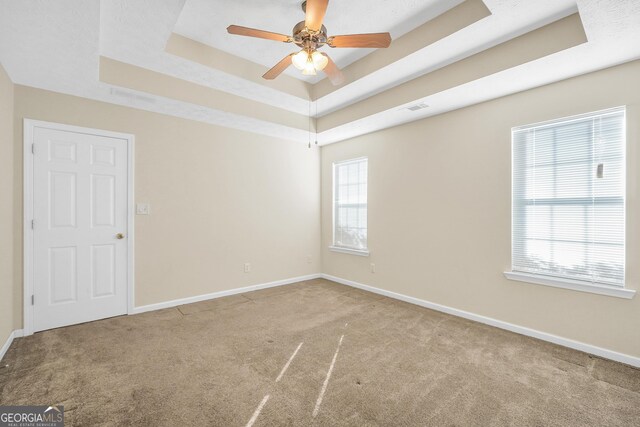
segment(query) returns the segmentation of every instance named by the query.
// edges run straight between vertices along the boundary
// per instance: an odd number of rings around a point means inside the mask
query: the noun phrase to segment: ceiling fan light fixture
[[[316,74],[316,69],[314,65],[314,62],[312,61],[310,55],[309,58],[304,67],[302,75],[311,75],[315,76],[317,73]]]
[[[292,62],[295,67],[300,70],[304,70],[309,57],[308,53],[306,50],[302,50],[296,54],[292,56]]]
[[[328,58],[324,55],[317,51],[314,51],[311,55],[311,59],[314,65],[314,68],[318,71],[322,71],[327,66],[328,62]]]

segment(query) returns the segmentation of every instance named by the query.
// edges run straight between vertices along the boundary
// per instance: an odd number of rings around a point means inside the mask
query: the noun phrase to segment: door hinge
[[[31,147],[32,154],[35,154],[35,144],[33,143],[32,142]]]
[[[34,296],[32,293],[31,300],[31,305],[34,305]]]
[[[31,222],[32,230],[36,229],[35,228],[35,220],[32,220]]]

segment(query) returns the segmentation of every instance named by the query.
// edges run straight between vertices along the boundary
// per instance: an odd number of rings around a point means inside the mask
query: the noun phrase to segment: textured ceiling
[[[283,0],[266,2],[262,0],[229,1],[225,0],[187,0],[175,26],[175,32],[190,38],[266,66],[270,67],[287,55],[300,49],[294,45],[230,35],[225,31],[227,27],[233,24],[290,35],[295,24],[305,19],[300,0]],[[331,2],[324,20],[329,35],[380,32],[390,32],[393,38],[398,38],[443,11],[463,1],[461,0],[400,0],[388,1],[351,0]],[[321,49],[329,53],[338,66],[343,67],[352,63],[373,51],[373,49],[333,49],[327,46]],[[313,82],[325,76],[307,77],[293,70],[286,72],[291,76]]]
[[[389,49],[326,49],[344,70],[347,81],[338,88],[319,78],[304,81],[294,69],[273,82],[264,81],[259,75],[293,49],[292,45],[228,35],[225,30],[230,23],[286,33],[303,17],[298,0],[267,1],[261,0],[0,0],[0,60],[15,83],[41,88],[278,137],[306,142],[309,138],[307,117],[310,112],[321,143],[330,143],[640,58],[640,0],[371,0],[331,1],[325,22],[331,34],[390,31],[395,40]],[[406,107],[419,103],[426,103],[430,107],[410,112]]]

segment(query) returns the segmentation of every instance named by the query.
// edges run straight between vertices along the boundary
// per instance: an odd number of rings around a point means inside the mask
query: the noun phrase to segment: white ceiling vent
[[[156,104],[156,100],[154,97],[142,95],[134,92],[129,91],[116,88],[110,88],[111,95],[117,96],[133,100],[139,101]]]
[[[405,108],[408,110],[411,111],[416,111],[424,109],[429,107],[430,106],[425,103],[419,103]]]

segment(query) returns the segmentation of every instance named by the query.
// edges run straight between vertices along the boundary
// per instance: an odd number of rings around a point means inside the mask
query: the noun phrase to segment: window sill
[[[361,250],[342,247],[336,246],[329,246],[329,250],[336,252],[349,254],[367,257],[369,256],[369,251],[367,250]]]
[[[578,291],[591,293],[621,298],[632,299],[637,291],[624,288],[575,280],[549,277],[545,276],[519,272],[504,272],[505,277],[510,280],[525,282],[554,287]]]

